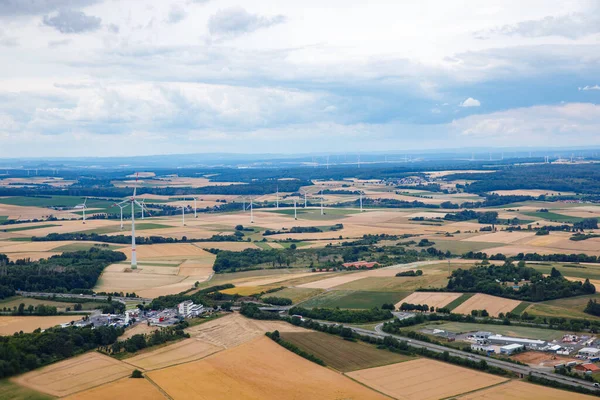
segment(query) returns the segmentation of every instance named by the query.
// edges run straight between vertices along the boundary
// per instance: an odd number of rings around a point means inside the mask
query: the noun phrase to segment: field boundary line
[[[441,400],[449,400],[459,398],[466,395],[490,389],[498,386],[505,385],[513,381],[514,380],[510,378],[506,378],[506,381],[501,382],[477,389],[466,392],[440,399]],[[518,381],[520,380],[515,380]]]
[[[161,394],[163,394],[164,397],[170,400],[174,400],[169,394],[156,383],[146,374],[144,374],[144,378],[159,390]]]
[[[367,385],[347,375],[347,373],[344,373],[340,372],[342,375],[358,384],[363,386],[363,387],[367,388],[372,391],[380,394],[388,398],[392,399],[396,399],[396,398],[386,394]],[[350,371],[353,372],[357,372],[355,371]],[[356,370],[359,371],[361,370]]]

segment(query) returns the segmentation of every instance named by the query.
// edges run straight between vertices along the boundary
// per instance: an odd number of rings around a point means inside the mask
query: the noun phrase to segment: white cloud
[[[481,105],[480,101],[471,97],[469,97],[460,104],[461,107],[480,107]]]
[[[220,10],[209,18],[208,24],[208,28],[211,35],[223,37],[233,37],[253,32],[262,28],[267,28],[274,25],[280,24],[286,21],[286,17],[282,15],[268,16],[264,16],[250,13],[241,7],[234,7],[223,10]]]
[[[578,90],[581,91],[591,91],[600,90],[600,85],[596,85],[598,84],[591,86],[587,85],[583,87],[579,87]]]

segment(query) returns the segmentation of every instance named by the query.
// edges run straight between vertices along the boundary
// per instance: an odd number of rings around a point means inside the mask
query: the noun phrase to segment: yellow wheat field
[[[382,395],[354,382],[340,374],[311,362],[287,350],[268,338],[263,336],[241,346],[218,353],[199,361],[150,372],[149,377],[157,384],[174,400],[195,398],[203,400],[224,399],[246,400],[337,399],[386,399]]]
[[[352,378],[378,391],[397,399],[410,400],[430,400],[446,398],[497,384],[507,380],[500,377],[427,359],[418,359],[390,365],[351,372],[346,374]]]
[[[515,309],[521,302],[516,300],[502,298],[484,294],[477,293],[453,310],[453,313],[470,314],[472,310],[487,310],[490,316],[496,317],[501,313],[505,314]]]
[[[59,316],[0,316],[0,335],[11,335],[16,332],[22,331],[26,333],[34,332],[33,331],[38,328],[45,329],[58,325],[80,319],[80,316],[66,315]]]
[[[90,352],[80,356],[62,361],[22,375],[13,379],[16,383],[54,396],[61,397],[120,379],[131,374],[133,367],[110,357],[94,352]]]
[[[595,397],[561,390],[527,383],[518,381],[511,381],[506,383],[486,389],[478,391],[459,397],[460,399],[469,400],[467,399],[506,400],[562,400],[566,399],[573,400],[591,400],[597,398]]]
[[[128,377],[104,385],[74,394],[66,397],[66,399],[73,400],[101,400],[126,398],[129,400],[165,400],[165,396],[160,391],[160,390],[146,379],[133,379]]]
[[[126,359],[125,362],[132,365],[145,370],[152,370],[197,360],[224,349],[222,348],[205,342],[197,338],[189,338],[174,344]]]

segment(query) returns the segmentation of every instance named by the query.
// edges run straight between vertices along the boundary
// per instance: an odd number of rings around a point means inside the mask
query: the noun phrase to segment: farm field
[[[158,388],[151,383],[146,379],[134,379],[128,377],[97,387],[92,388],[88,390],[76,393],[65,398],[69,400],[96,400],[117,399],[125,397],[132,400],[138,399],[142,400],[166,400],[165,396],[160,392]]]
[[[378,349],[374,346],[361,342],[352,342],[344,340],[340,337],[320,332],[299,332],[293,333],[287,332],[280,335],[285,340],[292,343],[307,352],[314,355],[324,361],[326,365],[342,372],[346,372],[406,361],[415,358],[383,350]]]
[[[489,400],[529,400],[533,399],[556,400],[562,400],[566,399],[573,400],[591,400],[596,398],[596,397],[542,386],[513,380],[506,383],[482,390],[480,390],[458,397],[459,399],[466,400],[484,399]]]
[[[0,309],[3,309],[5,307],[8,309],[13,309],[13,307],[18,307],[22,303],[24,304],[26,309],[30,305],[37,306],[42,304],[48,306],[52,306],[57,307],[57,311],[64,312],[66,307],[70,307],[71,311],[76,303],[53,301],[50,299],[37,299],[26,297],[18,296],[14,296],[0,301]],[[87,302],[85,303],[81,303],[83,310],[88,310],[93,309],[105,304],[97,302]],[[73,316],[74,319],[77,316]]]
[[[235,313],[198,325],[187,328],[185,331],[190,334],[193,338],[197,338],[218,347],[227,349],[238,346],[264,334],[266,332],[277,330],[281,332],[306,332],[306,330],[284,322],[276,321],[263,321],[247,319],[239,314]]]
[[[428,359],[418,359],[395,364],[350,372],[348,376],[376,390],[392,397],[410,400],[429,400],[447,398],[494,385],[506,381],[504,378]]]
[[[299,303],[318,295],[324,291],[321,289],[311,289],[303,288],[289,287],[282,290],[276,292],[274,295],[278,297],[289,298],[295,304]]]
[[[159,348],[155,350],[143,353],[127,359],[124,362],[144,370],[152,370],[197,360],[224,349],[222,348],[202,341],[196,338],[189,338],[167,346]]]
[[[516,308],[521,302],[517,300],[508,299],[477,293],[457,307],[452,311],[455,313],[466,314],[470,314],[472,310],[487,310],[490,316],[496,317],[500,313],[505,313],[510,312]]]
[[[282,400],[304,398],[335,399],[384,399],[385,397],[362,386],[335,372],[304,359],[285,349],[265,336],[235,348],[226,350],[204,359],[187,364],[149,372],[149,378],[158,385],[174,400],[193,398],[200,399],[231,398],[244,400],[249,399],[273,399]],[[202,382],[202,385],[191,385],[190,382]]]
[[[21,400],[49,400],[54,399],[54,397],[44,394],[17,384],[6,379],[0,381],[0,399]]]
[[[65,396],[113,381],[130,375],[134,368],[110,357],[94,352],[89,352],[83,355],[65,360],[21,375],[12,379],[17,383],[35,390],[59,397]]]
[[[80,316],[68,315],[62,315],[58,316],[0,316],[0,335],[11,335],[16,332],[21,331],[28,333],[32,332],[38,328],[46,329],[58,325],[80,319]]]
[[[431,307],[445,307],[449,304],[462,296],[462,293],[452,293],[430,292],[415,292],[410,295],[394,305],[398,308],[401,303],[405,302],[411,304],[425,304]]]
[[[455,333],[462,333],[480,331],[492,331],[497,334],[507,336],[527,338],[534,338],[549,341],[563,338],[561,337],[569,332],[539,328],[515,326],[494,325],[471,323],[448,322],[439,324],[428,323],[411,327],[410,330],[418,330],[423,328],[432,329],[440,329]]]
[[[537,303],[533,303],[524,310],[530,314],[551,317],[578,318],[597,319],[598,317],[583,312],[589,300],[593,300],[600,301],[600,295],[599,293],[592,295],[580,296],[547,301]]]
[[[409,294],[408,292],[389,292],[359,291],[333,290],[321,295],[310,299],[302,303],[302,307],[311,308],[317,307],[326,308],[336,308],[336,307],[348,309],[370,309],[376,307],[380,308],[384,303],[388,303],[394,304],[398,303],[401,299]]]

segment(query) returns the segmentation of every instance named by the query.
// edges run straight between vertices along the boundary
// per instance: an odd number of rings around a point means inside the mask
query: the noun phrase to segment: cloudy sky
[[[461,1],[253,0],[147,0],[0,0],[0,157],[35,156],[94,156],[213,152],[264,153],[391,151],[469,147],[560,146],[600,146],[600,3],[596,1],[542,0]]]

